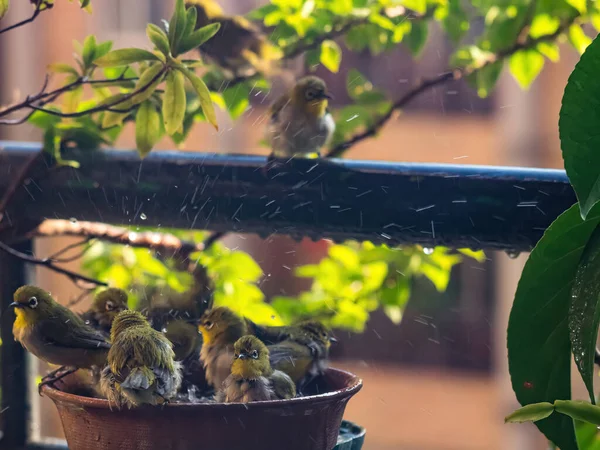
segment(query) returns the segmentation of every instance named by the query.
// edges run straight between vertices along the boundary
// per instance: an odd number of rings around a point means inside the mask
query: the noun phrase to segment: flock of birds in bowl
[[[81,369],[88,369],[91,376],[90,389],[93,396],[107,399],[111,408],[134,408],[144,404],[163,405],[171,401],[241,403],[295,398],[302,395],[303,389],[326,369],[330,346],[335,339],[327,328],[318,321],[303,321],[291,326],[261,326],[225,307],[211,308],[198,315],[193,308],[175,309],[172,305],[135,311],[127,308],[128,294],[121,289],[109,288],[97,293],[88,312],[79,315],[57,302],[50,293],[38,287],[27,285],[14,292],[14,302],[10,305],[15,311],[16,319],[13,325],[13,336],[28,351],[47,363],[60,367],[44,377],[39,387],[51,385]]]

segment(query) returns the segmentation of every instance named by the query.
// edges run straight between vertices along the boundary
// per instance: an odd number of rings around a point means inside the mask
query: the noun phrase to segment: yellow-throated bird
[[[255,401],[261,401],[293,398],[296,394],[295,384],[288,375],[283,372],[273,369],[269,361],[269,350],[256,336],[246,335],[234,343],[234,357],[231,367],[231,373],[226,379],[216,397],[216,401],[228,403],[245,403]]]
[[[200,359],[205,369],[206,378],[209,384],[217,390],[230,373],[230,368],[234,353],[234,345],[237,340],[248,333],[249,328],[248,321],[234,313],[232,310],[226,307],[219,307],[208,311],[204,314],[200,321],[199,329],[202,334],[203,342],[200,354]]]
[[[152,329],[145,317],[137,311],[126,310],[120,313],[114,320],[111,330],[111,336],[112,346],[108,355],[108,364],[102,372],[100,383],[102,392],[108,400],[110,405],[119,408],[126,406],[130,408],[145,404],[155,405],[165,403],[176,395],[182,380],[180,363],[174,361],[175,356],[170,341],[161,333]]]
[[[299,80],[293,88],[274,102],[270,110],[270,121],[266,129],[266,140],[270,143],[272,150],[272,156],[279,158],[287,158],[297,155],[320,154],[320,149],[328,144],[335,130],[335,122],[328,108],[328,101],[331,97],[323,80],[314,76],[308,76]]]
[[[330,330],[318,321],[309,320],[290,327],[283,327],[278,336],[285,339],[275,344],[268,346],[270,353],[270,359],[272,367],[289,375],[296,384],[300,392],[313,378],[322,375],[327,366],[330,346],[335,340],[331,334]],[[273,333],[270,338],[273,339]]]
[[[281,58],[281,52],[277,47],[270,43],[261,30],[255,25],[243,17],[239,16],[226,16],[219,4],[214,0],[186,0],[186,7],[196,7],[197,17],[197,29],[213,23],[220,23],[220,28],[216,35],[200,46],[198,50],[209,60],[223,69],[230,78],[249,77],[257,73],[268,74],[272,72],[273,62]]]
[[[90,309],[81,315],[84,321],[95,329],[104,333],[108,336],[114,319],[120,312],[128,308],[127,304],[128,298],[127,293],[121,289],[115,288],[109,288],[100,292],[95,296]]]
[[[110,346],[103,335],[88,325],[76,314],[56,302],[48,292],[35,286],[26,285],[20,288],[14,293],[14,302],[9,305],[15,309],[16,319],[13,325],[13,333],[15,340],[19,341],[25,349],[39,358],[51,364],[69,367],[68,371],[64,372],[61,377],[73,372],[79,368],[86,368],[90,369],[103,367],[106,362]],[[53,376],[65,368],[62,367],[45,377],[43,384],[56,381],[59,377]]]

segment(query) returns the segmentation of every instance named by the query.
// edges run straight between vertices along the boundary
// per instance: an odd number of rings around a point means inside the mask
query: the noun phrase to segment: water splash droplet
[[[147,218],[146,214],[145,213],[141,213],[140,216],[140,217],[142,220],[146,220]]]
[[[427,255],[429,255],[433,254],[434,250],[434,248],[426,247],[423,248],[423,253]]]
[[[510,259],[515,259],[519,257],[520,256],[520,252],[515,250],[509,250],[505,252]]]

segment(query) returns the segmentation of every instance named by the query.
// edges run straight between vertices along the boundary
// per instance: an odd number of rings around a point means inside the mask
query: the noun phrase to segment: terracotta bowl
[[[80,389],[78,377],[66,378],[55,387],[43,386],[43,394],[54,401],[59,413],[68,445],[70,450],[278,450],[332,450],[336,444],[344,410],[349,399],[362,388],[362,380],[350,373],[330,368],[313,386],[313,391],[322,393],[287,400],[256,402],[245,404],[175,403],[160,407],[142,407],[130,410],[110,410],[107,400],[72,394]]]

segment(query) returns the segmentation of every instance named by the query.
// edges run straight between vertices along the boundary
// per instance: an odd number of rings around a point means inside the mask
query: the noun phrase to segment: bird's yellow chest
[[[305,110],[309,116],[316,118],[320,118],[324,116],[326,112],[328,104],[328,100],[321,100],[319,101],[313,101],[305,103]]]
[[[15,309],[16,319],[13,325],[13,334],[16,340],[21,340],[22,337],[33,324],[28,320],[28,317],[25,311],[21,309]]]

